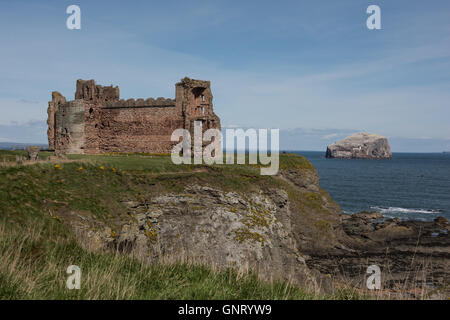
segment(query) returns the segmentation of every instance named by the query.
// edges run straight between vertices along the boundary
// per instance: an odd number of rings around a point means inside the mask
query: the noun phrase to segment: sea
[[[320,186],[328,192],[341,207],[344,213],[350,214],[363,211],[373,211],[380,212],[387,218],[399,218],[403,220],[416,220],[429,221],[441,216],[450,220],[450,153],[394,153],[391,160],[325,159],[325,152],[301,151],[294,152],[304,156],[317,168],[320,179]]]

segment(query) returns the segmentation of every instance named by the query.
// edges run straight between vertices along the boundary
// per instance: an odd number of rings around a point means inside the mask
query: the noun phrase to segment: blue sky
[[[0,1],[0,141],[46,142],[46,109],[53,90],[59,91],[69,99],[73,99],[76,78],[93,79],[102,85],[119,84],[122,98],[174,97],[174,83],[185,76],[212,81],[215,109],[225,127],[281,128],[281,148],[325,150],[326,145],[357,131],[375,132],[389,137],[394,151],[450,151],[450,1],[382,1],[378,0],[266,1],[196,1],[14,1]],[[82,30],[67,30],[66,25],[66,8],[73,3],[81,6]],[[382,30],[367,30],[366,25],[366,8],[372,4],[380,5]]]

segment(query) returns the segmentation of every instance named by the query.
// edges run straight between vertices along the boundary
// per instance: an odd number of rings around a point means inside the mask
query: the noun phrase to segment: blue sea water
[[[326,159],[325,152],[297,151],[297,153],[306,157],[315,167],[319,174],[321,187],[325,189],[341,207],[345,213],[349,214],[366,210],[382,212],[385,217],[428,221],[440,216],[450,219],[450,154],[442,153],[394,153],[391,160]]]

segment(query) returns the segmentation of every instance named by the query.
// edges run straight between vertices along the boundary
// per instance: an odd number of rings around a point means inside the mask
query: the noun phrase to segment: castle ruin
[[[171,141],[172,132],[176,129],[183,128],[189,130],[193,136],[194,121],[202,121],[203,131],[210,128],[221,129],[220,120],[213,110],[213,97],[210,86],[210,81],[195,80],[185,77],[175,85],[175,99],[161,98],[120,100],[118,87],[96,85],[94,80],[77,80],[75,100],[69,101],[58,92],[52,92],[52,99],[49,103],[48,110],[48,133],[49,149],[54,150],[58,154],[96,154],[114,152],[131,152],[170,153],[174,145],[178,143]]]

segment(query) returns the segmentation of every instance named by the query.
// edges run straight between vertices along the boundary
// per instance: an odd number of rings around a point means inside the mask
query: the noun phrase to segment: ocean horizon
[[[381,212],[386,218],[399,218],[403,220],[413,220],[430,221],[440,216],[450,219],[450,154],[444,153],[404,153],[394,152],[391,159],[370,160],[352,159],[325,159],[325,152],[313,151],[290,151],[304,156],[312,163],[318,172],[320,180],[319,185],[329,193],[332,197],[341,207],[344,213],[351,214],[363,211],[372,211]]]

